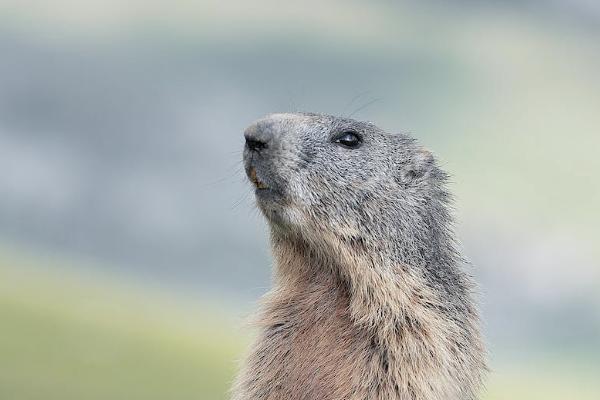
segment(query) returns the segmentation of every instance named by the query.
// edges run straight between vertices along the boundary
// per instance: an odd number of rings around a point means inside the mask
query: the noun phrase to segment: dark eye
[[[341,133],[334,138],[333,142],[347,148],[354,149],[359,147],[362,143],[362,139],[360,135],[355,132],[351,131],[346,131]]]

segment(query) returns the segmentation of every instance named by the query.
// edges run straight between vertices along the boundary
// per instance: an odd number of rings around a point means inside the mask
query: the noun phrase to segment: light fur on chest
[[[444,373],[448,360],[456,359],[456,355],[439,353],[439,344],[435,340],[446,340],[428,326],[426,322],[407,321],[405,327],[399,327],[394,343],[383,343],[377,333],[355,324],[351,317],[349,309],[349,299],[343,288],[312,284],[303,286],[277,288],[267,298],[259,320],[260,334],[237,384],[235,400],[253,399],[286,400],[315,399],[326,400],[359,399],[420,399],[443,398],[447,399],[462,398],[456,380]]]

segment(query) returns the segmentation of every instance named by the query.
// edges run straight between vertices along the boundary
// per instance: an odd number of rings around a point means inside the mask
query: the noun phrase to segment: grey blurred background
[[[290,3],[263,0],[252,2],[66,2],[0,2],[0,252],[1,258],[0,317],[14,332],[0,341],[0,393],[5,398],[154,398],[222,398],[249,338],[242,321],[270,285],[270,257],[265,224],[257,211],[241,167],[242,131],[251,121],[273,111],[309,111],[345,115],[374,122],[386,130],[408,132],[432,149],[452,176],[451,188],[456,196],[457,229],[481,287],[482,310],[493,372],[486,398],[598,398],[600,368],[600,182],[600,3],[589,0],[478,2],[309,1]],[[161,367],[146,370],[150,349],[122,360],[131,347],[116,339],[110,315],[93,322],[97,310],[130,308],[131,315],[139,315],[142,306],[157,302],[167,310],[155,318],[182,312],[181,320],[197,323],[188,353],[204,361],[156,361],[168,371],[198,371],[182,381],[163,379]],[[82,343],[82,348],[102,348],[103,362],[83,352],[21,353],[43,336],[48,345]],[[121,377],[137,367],[139,380],[110,381],[104,370],[120,370]],[[139,295],[136,306],[124,299],[110,308],[116,293],[129,293],[132,286]],[[90,298],[87,284],[98,290],[93,307],[75,311],[72,306]],[[83,325],[107,328],[93,340],[77,328]],[[80,388],[66,388],[74,369],[82,375]],[[224,338],[226,351],[214,351],[214,341]],[[124,316],[119,325],[137,327],[135,320]],[[70,327],[56,331],[68,313]],[[143,314],[151,318],[156,307],[145,307]],[[57,377],[39,380],[49,370]],[[217,379],[206,376],[222,367]]]

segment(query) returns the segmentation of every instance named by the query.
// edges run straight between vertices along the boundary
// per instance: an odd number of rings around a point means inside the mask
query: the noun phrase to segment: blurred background
[[[344,115],[371,121],[391,132],[409,132],[435,152],[452,177],[451,188],[456,195],[457,228],[479,284],[492,372],[483,399],[600,399],[600,156],[600,3],[592,0],[460,1],[251,1],[5,1],[0,1],[0,399],[223,399],[253,333],[245,321],[270,285],[271,264],[265,223],[257,211],[241,167],[242,129],[267,112],[310,111]]]

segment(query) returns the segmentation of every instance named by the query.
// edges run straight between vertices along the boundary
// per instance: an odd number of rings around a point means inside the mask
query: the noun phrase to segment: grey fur
[[[478,313],[473,300],[473,282],[462,267],[464,263],[454,238],[449,210],[451,198],[445,187],[447,176],[437,165],[432,155],[406,135],[391,135],[369,123],[319,114],[300,113],[296,114],[274,114],[252,124],[245,132],[246,138],[262,143],[259,150],[244,149],[245,170],[256,186],[257,204],[269,222],[275,261],[275,288],[266,298],[259,320],[259,337],[233,389],[235,400],[257,399],[403,399],[408,400],[475,399],[480,388],[485,367],[485,350],[480,338]],[[362,145],[354,150],[332,142],[337,134],[351,130],[362,136]]]

